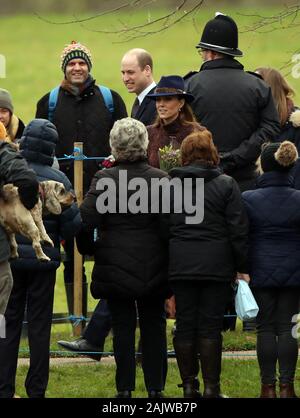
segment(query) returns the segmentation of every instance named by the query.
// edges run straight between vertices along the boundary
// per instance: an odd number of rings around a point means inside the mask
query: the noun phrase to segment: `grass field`
[[[26,123],[34,117],[36,103],[39,98],[61,81],[62,75],[60,68],[60,54],[65,44],[74,39],[86,44],[92,51],[94,65],[92,73],[98,82],[118,91],[124,99],[129,110],[134,99],[126,90],[121,81],[120,74],[120,60],[125,51],[133,47],[143,47],[150,51],[154,59],[154,71],[157,82],[162,75],[175,74],[185,75],[188,71],[198,69],[200,64],[199,57],[194,47],[198,41],[205,23],[220,7],[217,2],[207,0],[207,7],[202,9],[195,22],[180,23],[166,32],[124,43],[115,43],[123,40],[119,36],[96,33],[89,30],[106,29],[113,29],[120,26],[119,22],[140,23],[148,18],[148,11],[138,11],[133,15],[124,14],[94,20],[87,25],[87,29],[78,24],[66,25],[57,25],[49,24],[39,19],[34,15],[6,17],[0,17],[2,39],[0,53],[6,57],[6,78],[0,80],[0,86],[11,91],[14,99],[16,112]],[[285,29],[264,34],[251,32],[240,34],[239,46],[245,56],[241,60],[247,70],[254,70],[257,66],[268,65],[278,68],[291,60],[293,54],[299,47],[296,29]],[[242,31],[258,18],[239,15],[258,13],[262,15],[272,15],[279,9],[257,7],[256,9],[239,9],[224,6],[221,11],[234,17]],[[289,81],[300,95],[300,79],[295,79],[289,74],[290,70],[286,70]],[[44,17],[60,22],[72,19],[72,16],[52,16]],[[152,11],[151,17],[157,16],[162,12]]]

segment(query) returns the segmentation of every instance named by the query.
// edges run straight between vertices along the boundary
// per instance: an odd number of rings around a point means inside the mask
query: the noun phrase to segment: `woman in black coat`
[[[94,297],[107,299],[112,318],[114,352],[117,367],[116,374],[117,397],[131,397],[131,393],[135,388],[135,346],[136,308],[138,312],[143,353],[142,364],[146,388],[150,397],[162,397],[161,392],[164,388],[167,367],[166,332],[166,322],[164,305],[167,289],[167,246],[161,234],[161,217],[159,213],[150,214],[150,198],[145,207],[141,202],[142,214],[137,208],[140,204],[135,199],[133,190],[127,190],[128,184],[138,181],[142,182],[141,194],[148,199],[151,192],[151,180],[166,177],[166,173],[148,165],[146,160],[148,141],[147,128],[140,122],[129,117],[115,123],[110,135],[110,142],[112,153],[116,160],[116,166],[97,172],[92,182],[91,187],[81,206],[82,219],[87,228],[97,228],[98,236],[93,249],[95,261],[92,277],[91,292]],[[79,243],[81,252],[92,251]]]
[[[222,328],[224,311],[231,294],[231,285],[238,275],[242,278],[247,278],[247,240],[248,224],[238,185],[234,179],[221,173],[218,167],[219,159],[210,131],[206,131],[194,133],[185,138],[181,146],[182,167],[171,170],[170,175],[181,180],[184,192],[190,193],[199,208],[203,204],[203,220],[199,215],[197,223],[187,223],[187,213],[173,213],[170,218],[169,277],[175,296],[176,304],[176,333],[173,341],[185,397],[200,397],[198,375],[199,370],[198,353],[200,358],[204,388],[203,396],[209,398],[220,398],[220,382],[222,347]],[[204,181],[204,190],[201,190],[201,181]]]

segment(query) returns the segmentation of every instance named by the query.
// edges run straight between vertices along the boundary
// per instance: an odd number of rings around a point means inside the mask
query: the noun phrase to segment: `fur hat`
[[[92,65],[92,58],[89,49],[80,43],[72,40],[71,44],[67,45],[62,52],[61,59],[61,68],[64,73],[65,73],[66,67],[69,61],[73,59],[83,59],[86,63],[90,72]]]
[[[7,90],[0,88],[0,108],[4,108],[9,110],[12,114],[14,109],[13,108],[12,99],[10,94]]]
[[[6,128],[5,127],[3,123],[1,121],[0,123],[0,140],[6,140],[7,134]]]
[[[260,158],[261,166],[263,172],[274,171],[287,171],[291,169],[296,161],[298,157],[298,153],[297,149],[293,143],[289,141],[285,141],[281,143],[269,143],[264,145]]]
[[[300,127],[300,110],[294,110],[296,111],[292,112],[289,118],[289,121],[292,123],[293,127],[297,128]]]

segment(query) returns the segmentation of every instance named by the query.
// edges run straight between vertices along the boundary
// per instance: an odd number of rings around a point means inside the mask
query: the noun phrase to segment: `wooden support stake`
[[[83,258],[81,254],[79,254],[76,244],[76,240],[74,238],[74,315],[79,317],[82,316],[82,274]],[[74,160],[74,187],[77,200],[78,205],[79,207],[83,200],[83,160]],[[74,148],[78,148],[78,152],[74,151],[74,155],[82,154],[83,146],[83,142],[74,142]],[[82,321],[79,324],[73,327],[73,334],[80,337],[82,329]]]

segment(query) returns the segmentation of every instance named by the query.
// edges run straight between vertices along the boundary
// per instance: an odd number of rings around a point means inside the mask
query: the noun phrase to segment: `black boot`
[[[218,339],[199,338],[198,343],[198,351],[199,351],[201,367],[204,384],[203,398],[220,398],[224,397],[220,392],[220,378],[221,370],[222,348],[222,336]]]
[[[183,392],[184,398],[198,398],[202,396],[199,392],[199,381],[197,377],[199,372],[199,362],[197,356],[196,344],[192,341],[179,341],[176,337],[173,339],[173,343],[176,355],[177,362],[181,377],[182,381],[182,385],[179,385],[179,387],[183,387]]]

